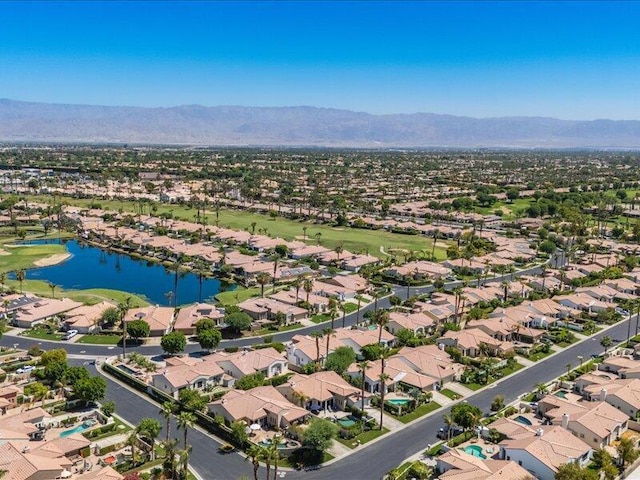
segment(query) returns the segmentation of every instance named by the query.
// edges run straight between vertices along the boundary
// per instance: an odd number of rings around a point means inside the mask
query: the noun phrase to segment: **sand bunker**
[[[63,253],[61,254],[56,254],[49,257],[44,258],[34,261],[34,265],[38,267],[43,267],[56,265],[61,263],[65,261],[72,256],[70,253]]]

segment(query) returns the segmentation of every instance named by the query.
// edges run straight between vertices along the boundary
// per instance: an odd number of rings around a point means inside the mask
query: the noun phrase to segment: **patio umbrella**
[[[69,471],[65,469],[65,470],[62,471],[60,476],[64,479],[69,478],[72,476],[72,472]]]
[[[249,428],[253,431],[256,431],[261,429],[261,425],[256,423],[252,424],[251,424]]]

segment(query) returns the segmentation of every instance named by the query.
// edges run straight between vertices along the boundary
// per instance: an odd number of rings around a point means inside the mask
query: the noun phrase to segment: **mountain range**
[[[640,121],[631,120],[619,121],[608,120],[576,121],[542,117],[518,117],[476,118],[428,113],[377,115],[346,110],[303,106],[285,107],[203,106],[193,105],[159,108],[38,103],[0,99],[0,140],[14,142],[67,142],[223,146],[290,146],[349,147],[361,148],[432,147],[581,148],[640,148]]]

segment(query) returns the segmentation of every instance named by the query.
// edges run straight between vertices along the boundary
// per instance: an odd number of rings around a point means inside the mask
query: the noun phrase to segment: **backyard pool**
[[[387,402],[394,405],[402,405],[400,406],[406,405],[412,401],[409,399],[388,399]]]
[[[121,364],[119,364],[118,367],[120,369],[126,373],[130,375],[134,376],[138,374],[138,372],[125,365]]]
[[[341,425],[341,426],[345,428],[349,428],[355,425],[357,421],[357,419],[356,418],[352,416],[348,416],[338,420],[337,423]]]
[[[560,390],[556,392],[555,391],[554,395],[560,398],[565,399],[568,392],[565,390]]]
[[[483,451],[482,447],[481,447],[477,445],[471,445],[464,447],[465,454],[466,453],[476,457],[483,459],[484,459],[488,458],[482,453]]]
[[[80,433],[92,427],[96,422],[93,420],[87,420],[78,426],[72,429],[66,430],[61,432],[59,436],[63,438],[76,433]]]
[[[277,447],[278,449],[293,448],[297,448],[300,446],[299,442],[298,442],[292,440],[288,441],[283,441],[278,443]],[[257,443],[259,445],[265,448],[271,447],[273,441],[269,440],[263,440]]]
[[[524,425],[531,426],[532,424],[532,422],[527,418],[523,416],[520,415],[514,418],[515,421],[520,423]]]

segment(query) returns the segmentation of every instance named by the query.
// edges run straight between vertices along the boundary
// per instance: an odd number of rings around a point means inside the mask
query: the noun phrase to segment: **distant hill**
[[[542,147],[555,148],[578,147],[627,148],[640,147],[640,121],[615,121],[609,120],[571,121],[540,117],[473,118],[425,113],[378,115],[343,110],[302,106],[296,107],[250,107],[228,106],[207,107],[192,105],[162,108],[120,107],[34,103],[0,99],[0,141],[80,142],[204,145],[379,147]]]

